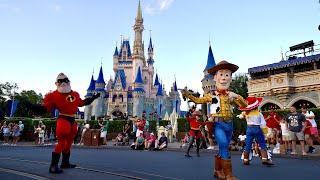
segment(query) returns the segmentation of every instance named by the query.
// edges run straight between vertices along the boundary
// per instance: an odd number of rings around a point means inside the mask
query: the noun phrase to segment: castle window
[[[115,101],[117,97],[117,95],[113,95],[112,102],[116,102]]]
[[[119,100],[120,98],[122,103],[123,101],[123,95],[121,93],[119,96]]]

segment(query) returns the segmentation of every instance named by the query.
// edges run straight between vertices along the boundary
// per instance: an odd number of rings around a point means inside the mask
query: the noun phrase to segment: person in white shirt
[[[285,149],[285,153],[287,153],[285,154],[290,153],[291,149],[291,146],[290,141],[291,141],[289,132],[288,127],[288,125],[286,121],[284,120],[286,119],[281,118],[280,123],[281,130],[282,140],[284,143]]]
[[[245,145],[246,135],[245,136],[244,132],[240,132],[242,133],[238,136],[239,144],[239,145],[243,151]]]
[[[313,112],[312,111],[308,111],[306,106],[302,106],[301,108],[302,114],[304,114],[306,118],[307,121],[309,121],[312,127],[310,129],[310,135],[305,134],[305,140],[309,147],[308,151],[306,152],[310,153],[314,153],[315,152],[315,148],[313,146],[313,141],[316,140],[319,144],[320,142],[320,138],[318,134],[317,124],[315,120],[315,116]]]

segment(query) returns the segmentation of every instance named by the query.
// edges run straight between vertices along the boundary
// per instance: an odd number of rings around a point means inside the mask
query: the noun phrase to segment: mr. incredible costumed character
[[[228,90],[232,79],[232,74],[239,68],[237,65],[230,63],[226,61],[220,61],[217,65],[212,67],[208,71],[214,78],[216,89],[206,94],[202,97],[198,98],[192,95],[192,93],[185,88],[181,91],[183,96],[198,104],[204,104],[208,103],[210,106],[210,114],[209,118],[213,118],[215,122],[214,131],[216,140],[219,146],[219,150],[218,155],[215,156],[214,161],[215,165],[213,171],[214,176],[220,179],[225,179],[229,180],[235,178],[232,173],[232,168],[231,159],[229,151],[229,146],[232,136],[233,132],[232,113],[232,105],[234,104],[240,107],[246,107],[247,105],[246,101],[239,95],[235,93]]]
[[[200,156],[199,151],[200,144],[200,140],[202,136],[202,134],[200,128],[205,124],[200,121],[200,118],[202,115],[200,111],[195,111],[191,114],[188,114],[187,117],[186,117],[189,123],[190,127],[189,136],[190,134],[190,139],[189,146],[185,155],[187,157],[191,157],[191,154],[190,156],[189,152],[194,142],[195,139],[196,141],[196,150],[198,158]]]
[[[77,124],[75,121],[75,116],[79,106],[80,107],[91,104],[94,100],[100,96],[100,93],[96,94],[89,98],[82,100],[79,95],[76,91],[71,90],[70,81],[66,75],[61,73],[57,76],[55,84],[58,88],[56,90],[45,95],[42,106],[37,108],[37,113],[46,111],[50,112],[56,109],[60,112],[56,122],[56,137],[58,141],[52,154],[52,158],[49,170],[50,173],[62,173],[62,170],[60,168],[73,168],[77,166],[69,163],[71,146],[75,137],[77,133]],[[59,169],[58,165],[61,152],[62,154],[62,162]]]

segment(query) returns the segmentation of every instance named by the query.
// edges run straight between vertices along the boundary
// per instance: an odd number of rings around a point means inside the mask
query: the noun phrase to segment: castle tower
[[[138,67],[143,68],[145,64],[145,58],[143,50],[144,49],[143,47],[142,34],[144,29],[143,22],[142,13],[140,4],[140,0],[139,2],[137,13],[137,15],[135,19],[135,23],[133,27],[134,32],[135,30],[135,35],[133,51],[133,73],[138,72]],[[132,81],[133,82],[134,78]]]
[[[147,61],[148,67],[148,83],[146,84],[147,88],[146,88],[148,93],[147,96],[149,99],[152,95],[153,81],[154,72],[154,68],[153,63],[154,65],[154,61],[153,57],[154,53],[152,42],[151,36],[150,38],[148,50],[148,57]]]
[[[207,62],[206,66],[203,72],[204,72],[204,77],[201,81],[202,83],[202,87],[205,95],[206,94],[210,92],[210,91],[215,89],[215,83],[213,79],[213,75],[212,75],[208,73],[208,69],[209,69],[216,65],[214,57],[212,51],[211,44],[209,44],[209,48]],[[203,104],[201,108],[204,114],[208,114],[209,112],[209,105],[207,104]]]
[[[209,92],[209,91],[214,89],[215,83],[212,75],[208,73],[208,69],[209,69],[216,65],[214,57],[212,51],[211,45],[209,45],[209,49],[207,61],[207,64],[203,72],[204,72],[204,77],[201,81],[202,83],[202,87],[204,91],[205,94]]]
[[[174,111],[178,114],[180,113],[180,109],[181,101],[177,86],[176,81],[175,79],[175,83],[174,81],[172,88],[171,86],[171,92],[169,94],[170,99],[172,106],[172,110],[176,110]]]
[[[133,95],[133,116],[136,116],[141,117],[144,110],[145,96],[145,92],[143,84],[141,69],[142,68],[138,67],[136,78],[134,83],[134,87],[132,95]]]
[[[105,90],[105,86],[106,86],[103,75],[102,65],[101,65],[98,78],[97,79],[95,83],[95,92],[100,93],[100,97],[96,99],[93,103],[93,113],[96,119],[99,117],[104,116],[105,114],[105,108],[106,110],[105,103],[105,94],[106,96]]]
[[[157,113],[161,118],[164,113],[165,105],[163,100],[164,94],[163,96],[163,91],[162,84],[159,83],[156,95],[156,104],[155,102]]]
[[[114,72],[117,70],[119,62],[119,54],[117,46],[116,45],[115,51],[113,57],[113,68]]]
[[[91,79],[90,84],[87,90],[87,95],[86,93],[85,98],[92,97],[93,93],[95,89],[95,81],[93,75],[93,73]],[[85,105],[84,112],[84,119],[85,121],[89,121],[91,120],[92,108],[93,108],[92,105],[87,105],[86,107]]]

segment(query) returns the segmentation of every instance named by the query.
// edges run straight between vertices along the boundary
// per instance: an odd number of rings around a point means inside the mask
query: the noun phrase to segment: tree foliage
[[[248,77],[246,74],[236,74],[233,78],[233,80],[230,85],[230,90],[240,95],[244,98],[246,98],[248,95],[248,89],[247,85]]]
[[[38,94],[33,90],[24,90],[17,94],[15,98],[15,99],[19,101],[19,104],[17,110],[15,114],[15,116],[24,117],[29,117],[30,115],[30,104],[41,104],[43,99],[41,94],[42,93]]]

